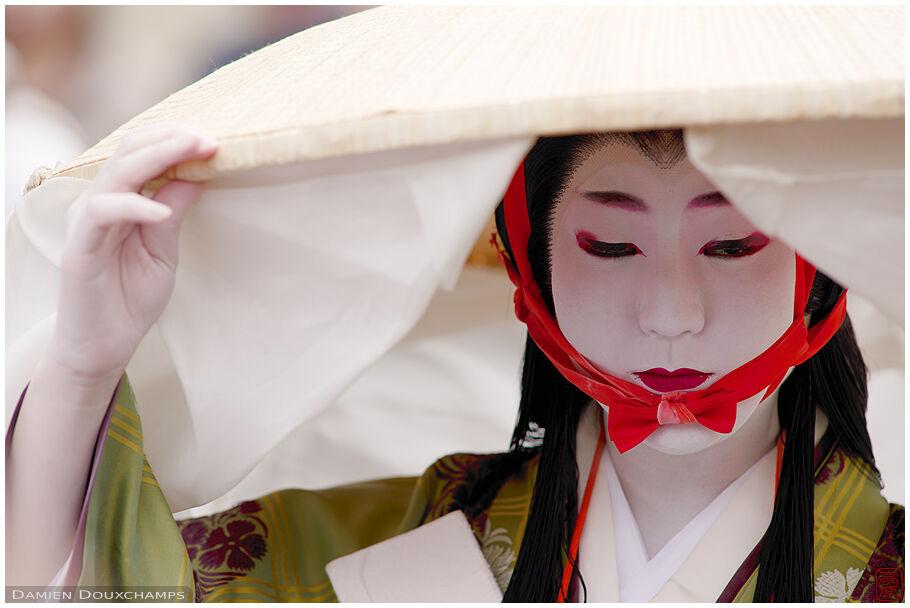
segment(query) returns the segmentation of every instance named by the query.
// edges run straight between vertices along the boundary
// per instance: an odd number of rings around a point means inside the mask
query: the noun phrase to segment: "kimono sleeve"
[[[91,594],[82,599],[141,601],[332,601],[336,599],[324,567],[331,560],[415,528],[425,520],[428,509],[426,478],[399,478],[374,481],[317,491],[283,490],[241,504],[227,511],[191,520],[176,521],[143,451],[142,428],[131,386],[124,375],[110,403],[98,435],[88,486],[71,557],[55,579],[55,584],[78,587],[76,593]]]
[[[116,598],[102,595],[92,599],[193,601],[194,579],[186,548],[166,500],[144,455],[141,423],[135,407],[135,396],[125,375],[117,388],[102,423],[97,441],[88,485],[71,557],[58,579],[66,586],[76,585],[85,593],[120,593]]]

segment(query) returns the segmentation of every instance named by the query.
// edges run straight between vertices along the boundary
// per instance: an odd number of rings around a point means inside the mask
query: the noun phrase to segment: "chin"
[[[684,424],[682,425],[665,425],[654,431],[642,444],[653,450],[670,455],[686,455],[696,453],[718,444],[730,435],[716,432],[696,424]]]

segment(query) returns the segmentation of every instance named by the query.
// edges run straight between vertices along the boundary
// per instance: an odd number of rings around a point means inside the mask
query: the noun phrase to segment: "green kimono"
[[[501,590],[507,587],[524,534],[538,463],[536,456],[519,463],[485,509],[464,508],[465,493],[480,467],[499,467],[509,456],[458,454],[439,459],[421,477],[379,480],[318,491],[282,490],[214,515],[176,522],[144,456],[141,426],[128,382],[122,381],[101,430],[76,543],[65,582],[82,586],[179,589],[181,599],[201,601],[290,601],[323,602],[337,599],[325,570],[327,562],[410,530],[457,509],[465,510],[477,541]],[[818,451],[815,497],[815,588],[817,601],[901,601],[903,597],[903,507],[888,504],[869,469],[823,440]],[[717,601],[751,602],[756,580],[757,547],[745,560]]]

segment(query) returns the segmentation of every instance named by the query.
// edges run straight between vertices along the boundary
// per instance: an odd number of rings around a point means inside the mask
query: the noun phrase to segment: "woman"
[[[119,381],[128,360],[163,308],[173,283],[179,222],[199,187],[176,180],[157,192],[152,203],[135,192],[175,162],[212,155],[216,143],[182,127],[147,130],[124,142],[94,184],[72,207],[58,320],[52,342],[21,403],[8,459],[10,550],[33,559],[11,564],[11,578],[45,585],[77,542],[66,574],[76,571],[81,584],[195,584],[196,599],[329,599],[335,595],[323,568],[329,561],[461,509],[467,515],[507,601],[573,599],[658,599],[706,537],[726,518],[751,531],[714,556],[713,568],[730,576],[693,585],[721,588],[708,599],[811,601],[820,581],[842,574],[855,597],[867,598],[875,589],[872,566],[902,567],[902,540],[895,541],[903,511],[881,499],[865,423],[865,370],[843,310],[842,289],[821,275],[808,287],[806,267],[787,246],[756,231],[687,160],[678,131],[542,139],[527,157],[496,216],[511,276],[519,287],[516,312],[529,324],[521,409],[510,454],[490,456],[455,455],[436,462],[420,480],[394,480],[319,492],[283,491],[212,517],[175,524],[141,451],[141,432],[127,383]],[[817,504],[815,539],[810,525],[813,482],[817,500],[849,487],[852,506],[829,504],[839,521],[833,530],[824,522],[833,515]],[[747,518],[739,505],[758,495],[766,510]],[[642,424],[629,420],[630,412],[651,411],[655,420]],[[89,467],[98,427],[103,430],[96,462]],[[80,513],[85,478],[91,478],[86,508]],[[776,492],[773,471],[776,452],[780,466]],[[521,235],[523,202],[530,221]],[[45,445],[63,446],[58,455],[46,453]],[[720,385],[732,398],[716,400]],[[597,439],[606,425],[611,443]]]
[[[705,374],[690,369],[672,376],[665,370],[634,371],[656,358],[678,362],[713,362],[707,369],[719,376],[754,357],[781,335],[792,319],[787,295],[792,292],[792,250],[759,234],[689,167],[687,183],[681,133],[661,133],[541,139],[524,164],[531,229],[526,254],[546,307],[571,345],[599,368],[658,392],[704,387]],[[813,475],[812,445],[826,445],[815,425],[815,406],[820,408],[830,425],[826,439],[860,462],[871,480],[875,478],[874,460],[865,425],[865,369],[847,317],[827,346],[788,373],[790,378],[759,404],[762,393],[739,403],[732,434],[723,436],[696,425],[663,424],[640,447],[621,454],[610,444],[611,460],[629,500],[647,557],[654,557],[674,534],[738,475],[754,464],[773,443],[779,430],[786,436],[772,521],[749,566],[764,564],[754,581],[754,600],[812,600],[810,505]],[[576,500],[571,444],[579,411],[590,401],[591,388],[584,376],[568,384],[553,366],[571,367],[554,343],[537,332],[537,344],[529,339],[526,354],[522,409],[512,446],[519,449],[532,424],[560,434],[563,439],[541,449],[541,480],[549,480],[552,503],[533,506],[527,529],[542,532],[538,542],[555,549],[572,537],[545,533],[562,527],[534,525],[547,517],[574,525]],[[546,581],[539,597],[555,597],[559,564],[537,557],[518,562],[512,584],[533,588],[533,581]],[[810,328],[830,318],[843,289],[819,273],[804,311]],[[657,590],[664,581],[647,572],[662,567],[657,559],[642,567],[627,567],[626,580],[619,581],[620,595],[647,601],[653,596],[636,594],[635,584]],[[727,586],[719,597],[731,600],[742,581]],[[633,541],[616,560],[638,558]],[[678,203],[649,210],[645,204],[665,198]],[[585,573],[584,535],[578,555]],[[502,206],[498,218],[500,229],[508,225]],[[555,401],[574,405],[564,409],[547,407]],[[632,192],[639,196],[623,197],[615,191]],[[566,511],[560,509],[563,497],[568,497]],[[548,201],[559,201],[554,213]],[[603,242],[630,239],[631,243]]]

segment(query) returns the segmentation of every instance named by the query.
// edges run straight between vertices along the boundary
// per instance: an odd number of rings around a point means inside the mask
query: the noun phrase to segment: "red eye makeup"
[[[769,237],[759,232],[755,232],[742,239],[728,240],[715,240],[706,244],[699,250],[699,254],[703,254],[709,257],[728,258],[735,258],[751,256],[764,248],[770,241]]]
[[[741,239],[719,240],[713,240],[702,246],[698,253],[709,257],[724,258],[737,258],[750,256],[760,251],[769,244],[770,238],[759,232],[755,232]],[[592,233],[585,231],[578,231],[576,235],[577,244],[585,252],[596,257],[611,258],[631,257],[637,255],[645,255],[634,243],[614,243],[599,241]]]
[[[629,257],[637,255],[645,255],[638,247],[631,243],[609,243],[597,240],[592,233],[584,231],[579,231],[576,234],[577,245],[584,251],[590,255],[606,258],[614,258]]]

